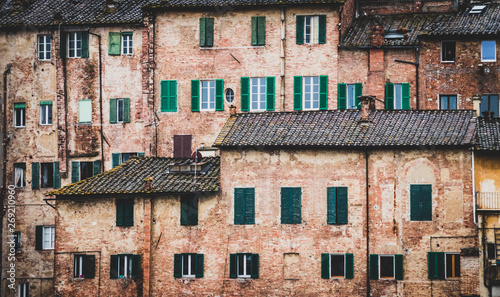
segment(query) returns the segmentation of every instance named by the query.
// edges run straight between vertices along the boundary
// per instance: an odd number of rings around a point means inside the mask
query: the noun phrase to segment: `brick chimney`
[[[151,189],[151,185],[153,178],[151,177],[149,177],[144,180],[145,181],[144,190],[146,191],[150,191]]]
[[[233,105],[231,105],[230,108],[230,114],[231,118],[232,116],[236,116],[236,107]]]
[[[384,28],[382,25],[376,24],[378,25],[371,26],[370,29],[370,35],[369,37],[371,46],[383,46],[384,42]]]
[[[360,121],[361,125],[366,125],[370,122],[369,118],[370,112],[375,110],[375,101],[376,97],[374,96],[361,96],[357,98],[361,101],[361,119]]]

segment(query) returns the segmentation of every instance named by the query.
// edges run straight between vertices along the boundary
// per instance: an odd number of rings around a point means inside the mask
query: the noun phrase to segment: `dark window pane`
[[[183,276],[188,275],[188,263],[189,263],[188,261],[189,255],[182,255],[182,272]]]
[[[122,153],[122,163],[123,163],[130,159],[131,157],[136,156],[137,156],[137,153]]]
[[[93,162],[81,162],[80,165],[80,180],[84,180],[85,179],[93,176]]]
[[[380,277],[383,278],[393,278],[394,276],[394,257],[392,256],[380,256]]]
[[[238,275],[244,275],[244,267],[245,255],[239,255],[238,258]]]
[[[344,277],[344,270],[345,272],[344,263],[344,255],[331,255],[331,260],[330,258],[331,264],[331,277]]]
[[[446,278],[453,278],[460,277],[460,255],[458,254],[446,254]]]
[[[446,42],[442,42],[442,61],[446,61],[450,62],[451,61],[455,61],[455,42],[453,41],[448,41]]]
[[[191,264],[190,275],[194,275],[194,273],[196,270],[196,263],[195,259],[196,255],[189,255],[191,258]]]
[[[48,188],[53,187],[53,163],[42,163],[41,166],[41,187],[44,188]]]
[[[496,251],[495,244],[493,243],[488,243],[487,246],[488,259],[496,259]]]
[[[251,255],[246,255],[246,272],[245,274],[249,276],[250,274],[251,276],[251,271],[252,257]]]
[[[119,122],[123,122],[123,99],[118,99],[117,102],[117,121]]]

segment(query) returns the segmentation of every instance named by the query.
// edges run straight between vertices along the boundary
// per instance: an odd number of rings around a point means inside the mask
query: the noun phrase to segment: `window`
[[[362,95],[362,84],[360,83],[351,84],[339,83],[338,86],[338,109],[361,109],[361,103],[358,97]]]
[[[321,254],[321,272],[322,278],[344,278],[353,279],[353,254],[326,254]]]
[[[116,199],[116,225],[119,226],[133,226],[134,224],[134,199]]]
[[[255,224],[255,188],[234,188],[234,224],[240,225],[247,224]]]
[[[488,259],[495,260],[497,258],[497,254],[496,247],[495,243],[487,243],[487,253]]]
[[[455,95],[440,95],[440,109],[443,110],[453,110],[457,109],[457,96]]]
[[[130,121],[130,99],[128,98],[122,98],[120,99],[110,99],[110,123],[129,123]]]
[[[257,17],[257,16],[251,18],[251,30],[252,28],[251,37],[251,45],[254,46],[260,46],[265,45],[266,29],[266,20],[265,16],[261,16]]]
[[[301,187],[282,187],[281,190],[281,224],[301,224]]]
[[[125,32],[127,33],[122,33],[122,54],[125,55],[132,55],[133,53],[133,36],[132,32]]]
[[[229,87],[226,91],[226,95],[225,96],[226,100],[228,103],[232,103],[234,100],[234,91],[231,89]]]
[[[178,278],[183,277],[193,277],[200,278],[204,276],[204,254],[199,254],[190,253],[186,254],[174,254],[174,277]]]
[[[19,283],[18,286],[18,297],[28,297],[30,296],[29,289],[29,283]]]
[[[142,152],[132,152],[130,153],[113,153],[112,156],[112,168],[114,168],[127,161],[132,157],[136,156],[139,157],[144,157],[146,153]]]
[[[310,77],[294,76],[294,110],[326,110],[328,107],[328,76],[320,76]]]
[[[386,109],[389,110],[399,109],[408,110],[410,109],[410,83],[393,84],[395,83],[386,83]]]
[[[51,60],[51,35],[38,35],[38,59],[41,60]]]
[[[441,43],[441,62],[454,62],[455,60],[455,55],[456,55],[455,51],[456,44],[455,46],[455,41],[444,41],[442,42]]]
[[[54,249],[55,235],[55,227],[53,226],[36,226],[36,250],[50,250]]]
[[[92,121],[92,101],[90,100],[79,100],[79,123],[91,123]]]
[[[255,279],[259,277],[259,254],[243,253],[237,254],[230,254],[230,278],[253,278]]]
[[[494,41],[482,41],[481,48],[481,61],[484,62],[495,62],[496,60],[496,41],[492,40]]]
[[[313,44],[317,43],[322,44],[326,43],[326,15],[321,15],[317,16],[297,16],[296,33],[296,44]]]
[[[35,190],[40,188],[54,188],[56,189],[61,187],[61,180],[59,168],[59,162],[47,163],[41,163],[41,168],[39,163],[35,161],[32,165],[32,189]]]
[[[81,31],[79,32],[67,32],[61,34],[60,54],[62,58],[89,58],[89,32],[85,31]]]
[[[197,225],[198,223],[198,198],[194,196],[184,196],[182,197],[181,198],[181,215],[180,217],[181,225],[186,226],[190,226]]]
[[[53,122],[52,115],[52,101],[43,101],[41,102],[40,103],[40,124],[43,125],[52,125],[52,120]]]
[[[197,80],[192,80],[191,85],[191,110],[194,111],[219,111],[223,110],[223,79],[217,79],[215,80],[205,80],[201,81]],[[201,88],[201,94],[199,93]]]
[[[88,162],[72,162],[72,168],[71,170],[72,178],[71,182],[74,183],[85,179],[101,173],[101,161],[97,160],[98,161]]]
[[[327,187],[327,224],[348,224],[348,194],[347,187]]]
[[[214,43],[214,18],[200,18],[200,47],[212,47]]]
[[[410,185],[410,211],[411,221],[432,221],[432,185]]]
[[[173,155],[174,158],[190,158],[192,153],[192,147],[191,149],[192,141],[192,135],[174,135],[173,142],[174,142]]]
[[[71,58],[78,58],[82,56],[82,33],[80,32],[71,32],[73,33],[69,33],[68,46],[69,54],[68,52],[68,57]]]
[[[264,78],[251,78],[250,81],[250,90],[251,106],[251,110],[258,111],[260,111],[265,110],[266,106],[266,79]]]
[[[118,255],[111,255],[110,264],[110,279],[138,278],[140,275],[140,255],[124,254],[120,254]]]
[[[54,178],[53,173],[54,175],[54,164],[52,163],[41,163],[41,188],[48,188],[53,187],[53,182]]]
[[[460,253],[430,252],[428,254],[428,275],[429,279],[445,279],[460,278]]]
[[[370,257],[370,279],[390,279],[403,280],[403,255],[383,255],[371,254]]]
[[[262,111],[266,110],[270,111],[274,110],[275,100],[275,77],[257,78],[241,77],[241,111]]]
[[[498,117],[499,113],[499,96],[495,94],[496,95],[482,95],[481,98],[480,107],[481,115],[484,117]]]
[[[121,55],[119,54],[127,55],[133,55],[133,32],[126,32],[122,33],[118,32],[109,32],[109,38],[108,55]]]
[[[24,103],[14,103],[14,126],[17,127],[25,127],[25,120],[26,104]]]
[[[94,278],[95,276],[95,255],[78,254],[74,254],[74,272],[73,277],[76,278]]]
[[[24,163],[14,163],[14,184],[16,188],[22,188],[26,186],[25,175],[26,168],[26,164]]]
[[[176,112],[177,110],[177,81],[175,80],[165,80],[161,81],[161,111],[164,112]]]
[[[15,245],[14,246],[14,247],[16,251],[20,251],[21,249],[21,231],[14,231],[11,235]]]

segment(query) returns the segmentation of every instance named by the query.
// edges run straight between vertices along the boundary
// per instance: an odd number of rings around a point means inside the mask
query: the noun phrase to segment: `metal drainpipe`
[[[416,56],[416,65],[415,63],[416,71],[416,109],[419,110],[420,108],[419,103],[420,105],[419,94],[420,94],[419,89],[419,48],[417,45],[415,54]]]
[[[103,96],[102,83],[102,58],[101,37],[99,34],[93,33],[89,30],[89,34],[96,36],[98,39],[99,47],[98,45],[99,51],[99,97],[100,119],[100,132],[101,154],[101,172],[104,172],[104,157],[103,126],[103,107],[102,100]]]
[[[281,12],[281,58],[280,56],[281,64],[281,71],[280,75],[281,81],[281,86],[280,95],[282,102],[282,111],[285,111],[285,60],[286,32],[285,33],[286,27],[285,10],[284,6],[280,6]]]
[[[369,170],[368,172],[369,166],[368,168],[369,161],[368,163],[369,154],[367,150],[365,148],[365,167],[366,195],[366,261],[367,265],[366,272],[366,297],[370,297],[370,290],[371,292],[370,283],[370,272],[369,270],[370,266],[369,237],[369,230],[370,232],[369,225]]]

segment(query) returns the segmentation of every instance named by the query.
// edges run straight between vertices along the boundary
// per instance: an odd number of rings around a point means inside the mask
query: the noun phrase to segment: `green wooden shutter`
[[[445,256],[444,252],[428,252],[428,278],[431,279],[445,279]]]
[[[179,278],[182,277],[182,255],[180,254],[175,254],[174,257],[174,276],[175,278]]]
[[[130,123],[130,99],[128,98],[123,98],[123,122],[126,123]]]
[[[93,174],[94,176],[100,174],[101,172],[101,161],[99,160],[93,162]]]
[[[245,205],[244,210],[244,216],[245,224],[255,224],[255,189],[253,188],[246,188],[244,193],[245,197],[244,201]]]
[[[123,226],[133,226],[134,218],[134,199],[126,199],[128,200],[123,200]]]
[[[251,45],[254,46],[258,45],[258,17],[251,17]]]
[[[296,19],[296,44],[303,44],[304,42],[304,16],[297,16]]]
[[[194,226],[192,225],[198,225],[198,197],[190,197],[188,198],[189,202],[189,208],[188,212],[189,214],[188,221],[188,225]]]
[[[291,202],[292,198],[291,200],[292,193],[291,188],[288,188],[284,187],[286,188],[281,188],[281,223],[284,224],[290,224],[291,222],[291,206],[292,208]]]
[[[348,222],[348,191],[347,187],[338,187],[337,190],[337,223],[340,224],[347,224]]]
[[[274,111],[275,107],[275,77],[267,77],[266,80],[266,110],[269,111]]]
[[[294,110],[302,110],[302,76],[294,76]]]
[[[258,45],[262,46],[266,44],[265,37],[266,39],[266,17],[264,16],[260,16],[262,17],[258,17],[258,25],[257,32],[258,30],[257,39],[257,45]]]
[[[109,32],[109,43],[108,54],[111,55],[120,55],[121,53],[121,33],[117,32]]]
[[[245,224],[245,189],[241,188],[235,188],[234,191],[234,224]]]
[[[336,204],[337,206],[336,188],[334,187],[328,187],[327,190],[327,223],[330,224],[336,224],[337,222],[337,215]]]
[[[214,18],[206,18],[206,45],[204,46],[211,47],[214,45]]]
[[[165,112],[168,111],[169,107],[169,101],[168,103],[169,97],[169,81],[163,80],[160,84],[161,91],[160,92],[161,95],[159,96],[161,97],[160,108],[161,112]]]
[[[61,31],[60,36],[60,57],[62,58],[66,58],[67,52],[67,33]]]
[[[241,111],[249,111],[250,102],[249,94],[250,84],[249,77],[241,77],[241,81],[240,79],[241,85]]]
[[[200,84],[199,80],[191,80],[191,111],[199,111],[200,100],[199,93]]]
[[[119,153],[113,153],[112,156],[112,168],[114,168],[120,165],[120,160],[121,154]]]
[[[205,18],[201,18],[199,19],[200,33],[200,39],[199,43],[200,47],[205,47],[206,45],[206,37],[205,39],[206,33],[206,25]]]
[[[259,255],[257,254],[252,254],[251,257],[251,278],[256,279],[260,278],[259,277]]]
[[[321,44],[325,44],[326,42],[326,15],[319,15],[318,20],[319,18],[319,28],[318,43]]]
[[[132,255],[132,272],[131,277],[134,278],[139,278],[141,274],[140,271],[141,271],[140,266],[140,255]]]
[[[230,254],[230,278],[237,278],[237,268],[236,270],[237,262],[237,254]]]
[[[379,278],[379,270],[378,259],[379,259],[377,254],[370,254],[370,279],[375,279],[375,280]]]
[[[357,109],[361,109],[361,103],[360,99],[357,98],[361,96],[362,96],[362,83],[355,83],[355,105]]]
[[[353,254],[351,253],[346,253],[345,256],[345,278],[348,279],[352,279],[353,277],[354,266],[353,263]]]
[[[300,187],[298,188],[292,188],[292,212],[291,216],[292,220],[292,223],[296,224],[300,224],[301,222],[301,189]]]
[[[181,197],[181,212],[180,221],[181,225],[185,226],[188,225],[188,206],[189,208],[188,201],[189,197]]]
[[[204,277],[204,255],[202,254],[196,254],[196,278],[200,278]]]
[[[145,153],[143,152],[138,152],[137,155],[137,157],[142,158],[140,157],[145,157]]]
[[[118,255],[111,255],[110,258],[110,279],[118,279]]]
[[[40,180],[39,175],[39,163],[37,162],[33,163],[32,164],[32,189],[34,190],[39,189],[39,184]]]
[[[422,207],[421,212],[421,220],[424,221],[432,221],[432,186],[430,185],[420,185],[420,190]]]
[[[116,123],[117,121],[117,103],[116,99],[112,98],[110,100],[110,123]]]
[[[81,57],[84,58],[88,58],[89,56],[89,32],[85,31],[83,31],[81,35],[82,36],[82,40]]]
[[[116,201],[116,226],[124,226],[124,204],[122,200],[115,199]]]
[[[338,86],[338,109],[341,110],[345,110],[347,106],[347,85],[344,83],[339,83]]]
[[[394,108],[394,84],[392,83],[386,83],[385,101],[387,110],[393,110]]]
[[[59,167],[59,161],[58,163],[57,161],[53,163],[53,188],[56,189],[60,188],[61,186],[61,177]]]
[[[441,253],[437,253],[437,269],[438,267],[437,274],[439,279],[445,279],[445,253],[443,252],[439,252]]]
[[[408,83],[402,83],[402,109],[406,110],[410,110],[410,84]]]
[[[321,278],[325,279],[329,279],[330,277],[330,254],[326,253],[322,253],[321,256]]]
[[[79,180],[79,162],[72,162],[72,167],[71,171],[72,183],[78,182]]]
[[[42,250],[43,248],[43,227],[42,225],[38,225],[37,227],[36,225],[36,230],[35,239],[36,243],[35,244],[35,249],[38,250]]]
[[[85,255],[84,258],[84,270],[83,270],[85,279],[86,278],[94,278],[95,276],[95,255]]]
[[[410,219],[413,221],[417,221],[421,220],[422,214],[422,205],[420,189],[419,185],[410,185]]]
[[[328,108],[328,76],[326,75],[321,75],[319,78],[319,109],[322,110],[327,110]]]
[[[215,110],[218,111],[222,111],[224,107],[224,102],[223,93],[224,89],[223,84],[223,80],[221,79],[216,79],[215,82]]]
[[[403,280],[403,255],[398,254],[396,255],[395,256],[395,279],[398,280]]]
[[[175,80],[171,80],[169,83],[169,92],[168,97],[169,95],[168,103],[169,101],[168,107],[168,111],[174,112],[177,111],[177,81]]]

